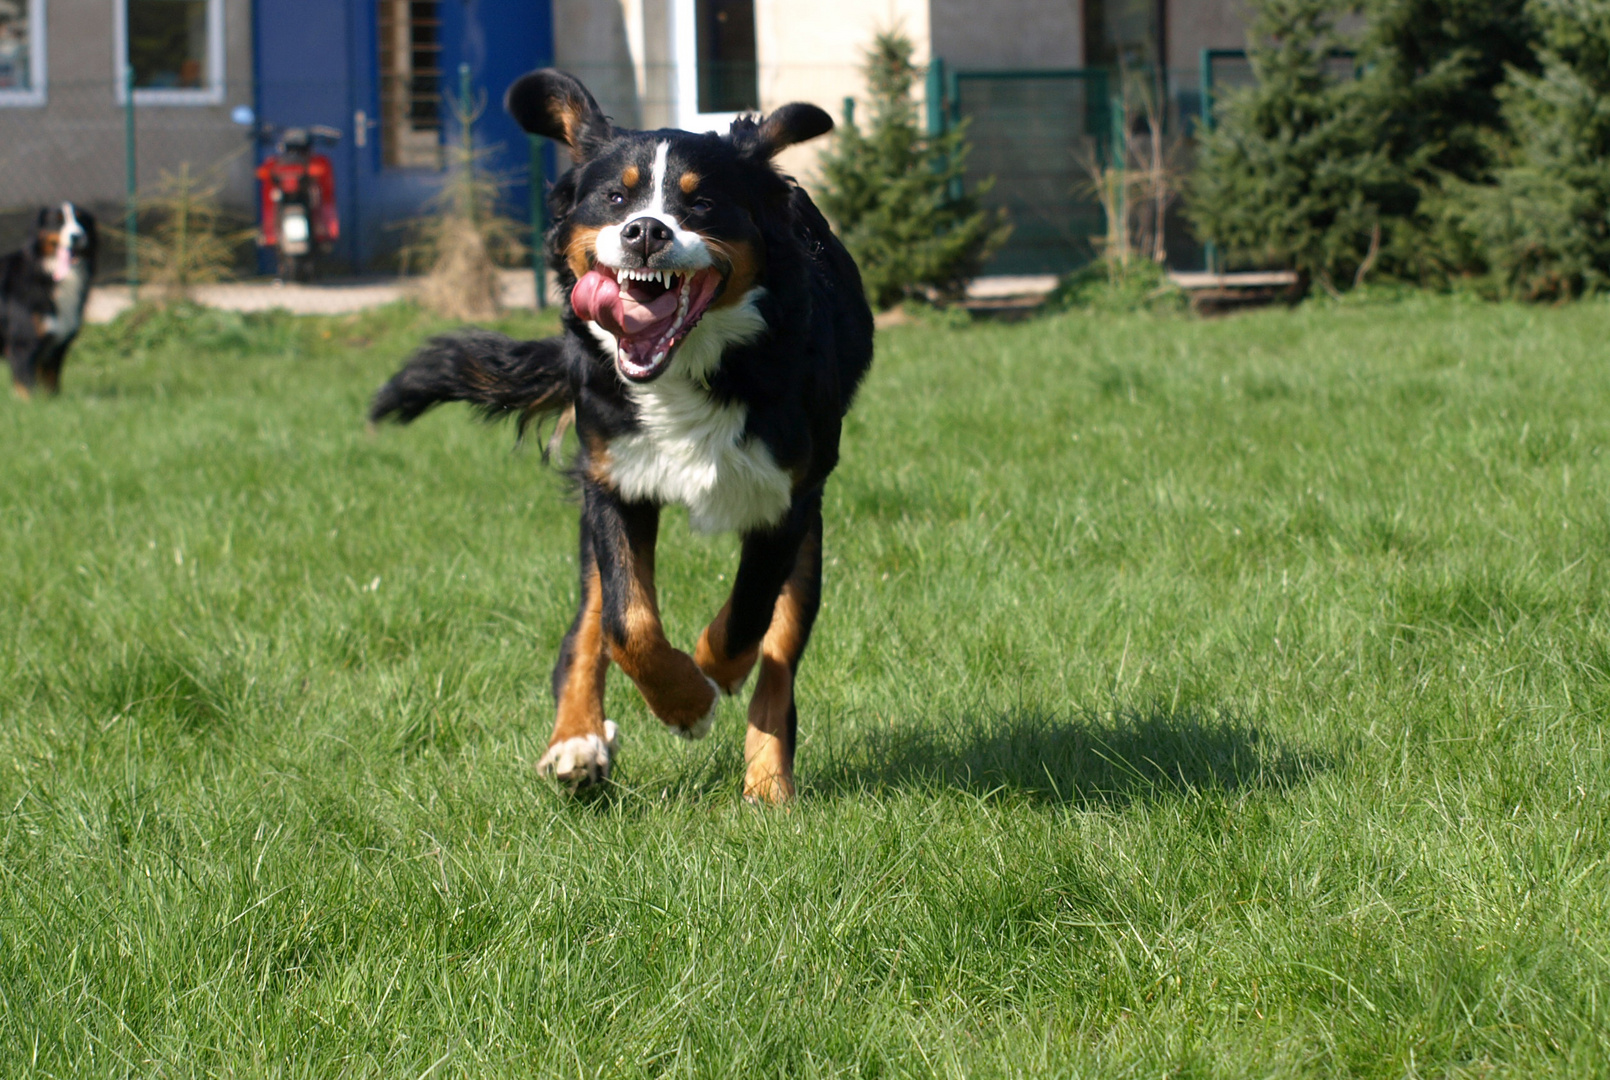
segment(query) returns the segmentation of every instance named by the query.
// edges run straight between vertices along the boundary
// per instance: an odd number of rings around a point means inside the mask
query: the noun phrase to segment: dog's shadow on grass
[[[849,738],[805,778],[807,792],[829,797],[881,790],[956,788],[983,796],[1021,798],[1040,803],[1082,806],[1114,806],[1153,799],[1189,797],[1204,791],[1231,792],[1294,787],[1333,766],[1328,756],[1294,745],[1239,717],[1157,708],[1140,708],[1062,716],[1013,711],[992,715],[982,710],[957,719],[904,721]]]

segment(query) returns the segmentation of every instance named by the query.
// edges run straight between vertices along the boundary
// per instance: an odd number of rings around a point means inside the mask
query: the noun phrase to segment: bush
[[[1506,71],[1535,70],[1536,25],[1521,0],[1255,0],[1252,58],[1260,83],[1227,102],[1217,129],[1203,140],[1188,211],[1201,236],[1222,246],[1235,262],[1288,266],[1330,288],[1361,280],[1371,267],[1424,282],[1471,270],[1480,258],[1449,212],[1449,191],[1490,176],[1504,121],[1498,92]],[[1337,24],[1361,12],[1367,19],[1361,34],[1341,33]],[[1356,78],[1345,74],[1347,56],[1353,57]]]
[[[1373,246],[1378,250],[1383,206],[1403,176],[1379,142],[1379,124],[1359,83],[1338,80],[1329,70],[1328,57],[1347,43],[1336,33],[1337,5],[1333,0],[1255,0],[1253,64],[1258,84],[1230,98],[1215,129],[1204,137],[1189,191],[1188,214],[1202,238],[1220,245],[1234,262],[1294,267],[1305,279],[1329,282],[1358,274]]]
[[[871,124],[865,135],[849,116],[821,161],[823,183],[818,200],[858,265],[869,300],[878,308],[889,308],[910,296],[945,299],[958,297],[1009,232],[997,216],[979,208],[974,198],[960,191],[967,149],[964,127],[931,138],[920,131],[912,88],[921,71],[912,63],[912,42],[896,32],[876,36],[865,69],[871,95]]]
[[[153,287],[148,294],[166,302],[189,301],[196,286],[230,280],[255,230],[245,226],[219,204],[218,197],[224,186],[220,164],[198,175],[186,161],[174,172],[162,171],[156,195],[139,200],[141,215],[145,220],[145,231],[135,237],[142,281]]]
[[[1558,299],[1610,289],[1610,8],[1600,0],[1533,0],[1531,10],[1542,32],[1541,70],[1537,75],[1513,69],[1500,97],[1511,136],[1493,184],[1463,186],[1459,216],[1507,293],[1530,299]]]
[[[1064,277],[1046,300],[1046,308],[1053,310],[1078,309],[1101,313],[1119,313],[1145,311],[1163,313],[1184,311],[1188,305],[1184,292],[1172,283],[1162,265],[1150,259],[1136,259],[1126,264],[1105,260],[1091,264]]]
[[[519,262],[527,251],[523,238],[527,225],[502,213],[505,179],[488,173],[484,166],[487,149],[475,147],[472,133],[485,103],[453,99],[451,103],[462,136],[448,147],[448,167],[442,188],[430,201],[430,215],[412,222],[412,238],[400,253],[404,272],[416,266],[429,267],[419,289],[419,301],[439,315],[461,321],[495,318],[501,310],[501,289],[497,266]]]

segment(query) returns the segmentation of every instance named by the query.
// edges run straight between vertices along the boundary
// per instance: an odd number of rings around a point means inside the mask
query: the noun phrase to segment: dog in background
[[[10,364],[13,389],[18,397],[28,400],[37,384],[52,394],[59,393],[61,368],[68,350],[81,327],[95,266],[98,239],[94,215],[70,202],[40,209],[32,237],[23,249],[0,257],[0,340]]]
[[[617,129],[577,79],[546,69],[523,76],[507,92],[506,107],[525,130],[565,143],[574,163],[551,192],[546,255],[567,295],[562,337],[522,342],[479,330],[430,341],[375,397],[370,418],[410,421],[442,401],[471,401],[491,416],[518,414],[521,420],[569,412],[580,441],[571,472],[580,489],[580,605],[551,676],[557,719],[538,771],[577,786],[604,779],[616,757],[618,730],[603,712],[605,676],[612,662],[633,680],[653,713],[676,735],[698,739],[709,732],[720,694],[736,694],[756,666],[760,671],[748,709],[743,792],[751,801],[778,802],[792,798],[797,723],[795,679],[821,600],[824,483],[838,462],[841,422],[873,357],[873,321],[855,264],[805,192],[771,164],[776,152],[830,131],[832,118],[811,104],[786,104],[764,117],[739,117],[725,135]],[[655,548],[662,506],[685,505],[695,530],[739,533],[743,546],[730,597],[703,632],[692,655],[671,645],[663,631],[655,590]]]

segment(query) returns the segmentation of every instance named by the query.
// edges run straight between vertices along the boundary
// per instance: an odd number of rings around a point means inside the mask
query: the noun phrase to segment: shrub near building
[[[816,199],[859,266],[868,298],[876,308],[889,308],[907,297],[946,298],[958,296],[1009,232],[998,216],[979,208],[973,195],[960,190],[967,150],[963,128],[930,137],[919,130],[912,88],[921,70],[912,62],[913,45],[905,36],[886,32],[876,37],[865,66],[871,101],[869,129],[864,133],[849,116],[821,161],[822,183]]]
[[[1259,84],[1221,103],[1216,129],[1204,138],[1187,209],[1201,236],[1225,249],[1233,263],[1289,266],[1324,286],[1338,288],[1374,269],[1413,280],[1432,282],[1482,270],[1485,259],[1476,237],[1459,223],[1464,186],[1490,182],[1507,119],[1499,91],[1506,77],[1519,80],[1538,68],[1536,19],[1524,0],[1377,0],[1361,5],[1341,0],[1254,0],[1251,56]]]
[[[1610,5],[1601,0],[1534,0],[1528,7],[1542,33],[1540,73],[1514,70],[1500,94],[1509,132],[1493,185],[1468,185],[1461,189],[1457,214],[1505,292],[1528,299],[1557,299],[1610,289]]]

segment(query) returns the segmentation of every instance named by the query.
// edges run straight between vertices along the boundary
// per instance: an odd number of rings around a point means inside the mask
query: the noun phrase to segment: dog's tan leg
[[[811,531],[800,547],[792,573],[775,603],[771,622],[759,648],[760,673],[749,707],[745,748],[746,770],[742,794],[749,800],[777,804],[794,797],[793,760],[797,736],[797,712],[794,697],[794,679],[819,607],[821,572],[821,524],[818,512]]]
[[[782,589],[793,573],[802,547],[814,528],[819,532],[820,490],[799,495],[786,518],[773,529],[746,534],[731,596],[701,634],[694,656],[701,669],[728,694],[736,694],[760,657],[760,644],[773,620],[775,606]]]
[[[13,382],[12,387],[14,396],[19,400],[25,402],[31,400],[31,393],[29,389],[25,384],[18,382]]]
[[[752,645],[733,654],[729,649],[729,635],[733,601],[729,598],[717,615],[701,634],[694,653],[695,660],[701,670],[719,686],[723,693],[730,695],[736,694],[748,676],[760,654],[759,645]]]
[[[603,699],[609,660],[602,633],[602,590],[598,573],[586,556],[584,543],[584,570],[581,602],[576,618],[566,638],[553,675],[553,691],[556,703],[556,719],[548,747],[538,764],[538,772],[577,787],[607,778],[618,747],[618,728],[603,716]]]
[[[611,659],[631,678],[656,716],[683,737],[702,738],[710,731],[719,697],[717,686],[701,672],[691,656],[673,647],[665,637],[658,609],[654,577],[659,508],[646,504],[626,504],[605,489],[588,487],[585,510],[593,531],[603,597],[602,624]]]

